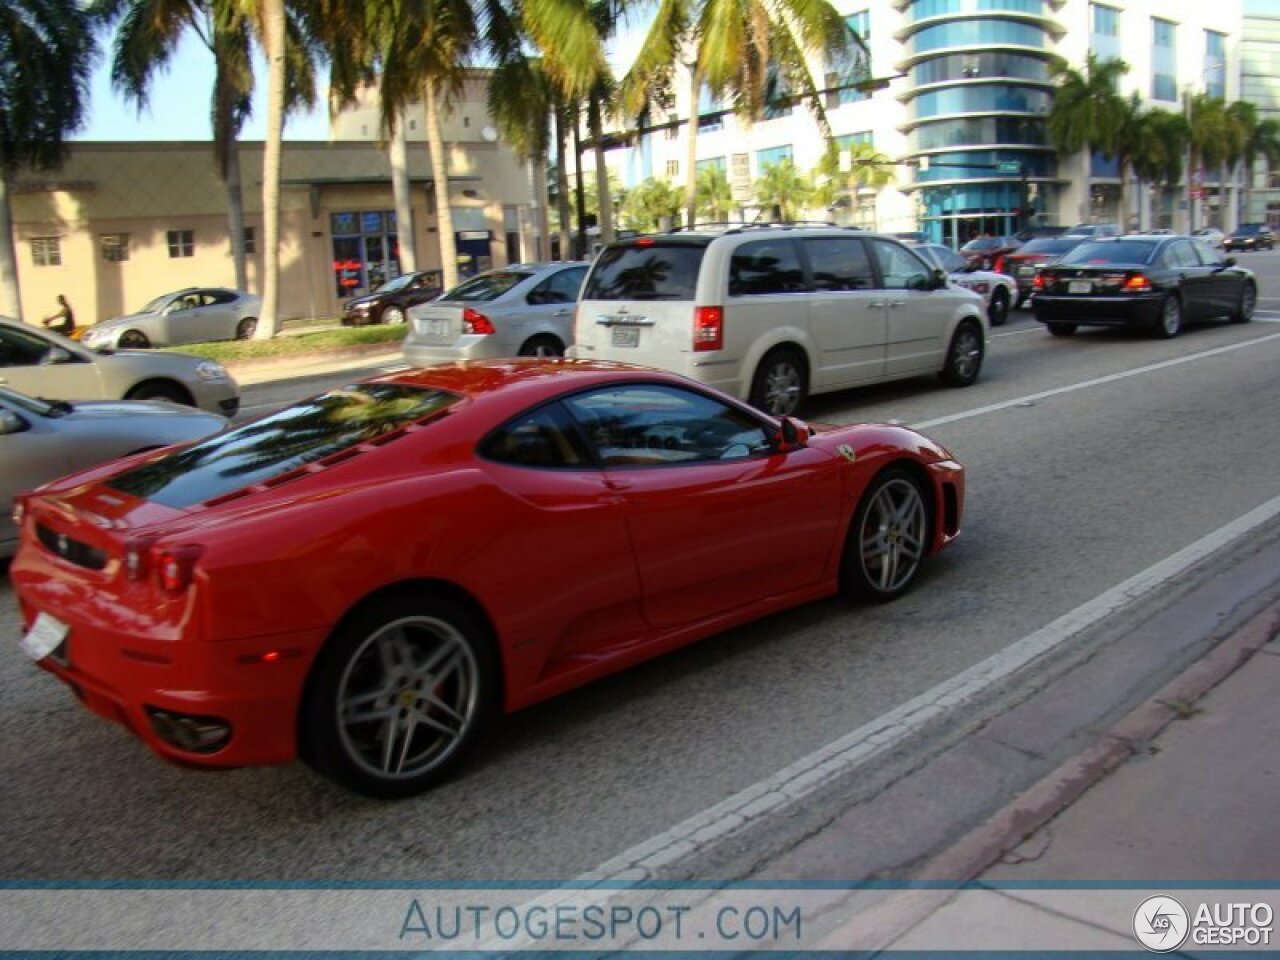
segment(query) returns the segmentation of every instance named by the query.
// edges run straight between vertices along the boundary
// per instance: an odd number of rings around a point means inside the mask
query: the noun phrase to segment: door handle
[[[891,310],[905,305],[905,301],[895,301],[893,302],[889,302],[888,306]]]
[[[573,312],[568,308],[556,311],[554,315],[558,317],[569,316]]]
[[[868,303],[867,308],[870,309],[883,309],[887,304],[883,301],[875,301]]]

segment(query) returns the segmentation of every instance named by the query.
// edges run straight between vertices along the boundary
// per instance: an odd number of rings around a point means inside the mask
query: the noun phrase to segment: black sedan
[[[1275,247],[1273,233],[1267,225],[1256,223],[1243,224],[1229,234],[1224,241],[1225,250],[1271,250]]]
[[[1254,275],[1206,245],[1184,236],[1130,236],[1089,241],[1074,249],[1057,264],[1046,268],[1036,277],[1035,316],[1055,336],[1072,336],[1080,325],[1129,325],[1146,327],[1159,337],[1170,338],[1181,332],[1184,322],[1227,317],[1235,323],[1251,320],[1258,296]]]
[[[438,269],[404,274],[383,284],[372,293],[346,301],[341,321],[344,326],[354,326],[383,323],[388,324],[401,324],[405,322],[406,312],[409,307],[433,300],[442,293],[441,273]]]

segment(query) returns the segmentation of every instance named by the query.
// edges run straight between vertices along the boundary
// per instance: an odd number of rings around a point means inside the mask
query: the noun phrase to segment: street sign
[[[1003,161],[998,163],[998,172],[1005,174],[1019,174],[1021,171],[1021,163],[1016,161]]]

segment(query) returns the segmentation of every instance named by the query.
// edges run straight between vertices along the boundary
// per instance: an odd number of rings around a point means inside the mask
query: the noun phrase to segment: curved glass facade
[[[931,91],[921,95],[912,103],[912,118],[919,119],[941,115],[1001,112],[1046,113],[1052,101],[1052,96],[1048,91],[1009,84],[956,87]]]
[[[1049,14],[1047,0],[919,0],[911,9],[909,16],[912,22],[938,16],[996,11],[1018,12],[1044,16]]]
[[[1009,117],[982,117],[939,121],[921,125],[911,135],[911,151],[925,151],[951,147],[963,147],[978,144],[1021,144],[1042,146],[1048,143],[1043,122],[1038,119]]]
[[[908,48],[910,55],[956,47],[1006,45],[1014,45],[1046,50],[1049,41],[1043,28],[1026,24],[1001,20],[969,20],[939,24],[925,28],[911,38]]]
[[[933,155],[929,156],[929,170],[917,172],[917,182],[924,183],[936,181],[1007,179],[1017,177],[1018,173],[1003,173],[994,168],[997,164],[1005,162],[1020,163],[1025,167],[1028,176],[1042,178],[1050,175],[1056,167],[1056,159],[1049,154],[1042,152],[1033,153],[1016,150],[973,150]]]
[[[1046,60],[1030,55],[1012,53],[987,52],[975,54],[949,54],[927,60],[910,68],[909,77],[913,85],[920,86],[951,81],[970,80],[988,78],[1010,78],[1049,82],[1049,65]]]

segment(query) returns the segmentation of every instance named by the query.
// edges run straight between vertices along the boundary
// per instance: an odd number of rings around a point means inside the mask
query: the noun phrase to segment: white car
[[[952,283],[979,294],[985,300],[990,326],[1001,326],[1007,321],[1011,307],[1018,299],[1017,281],[1012,277],[1001,273],[973,268],[971,264],[950,248],[940,244],[922,244],[912,248],[923,256],[935,267],[947,273]]]
[[[251,338],[256,330],[261,304],[260,298],[255,295],[224,288],[185,288],[156,298],[134,313],[113,318],[94,325],[83,335],[82,342],[92,349],[138,349],[222,340]]]
[[[989,330],[983,299],[951,285],[941,273],[893,237],[833,227],[745,226],[709,231],[680,231],[629,238],[605,246],[591,267],[576,314],[574,356],[586,359],[632,362],[671,370],[719,389],[774,415],[791,415],[810,395],[936,372],[951,386],[968,386],[978,378]]]
[[[235,416],[241,402],[237,383],[219,363],[179,353],[136,351],[102,354],[85,348],[82,344],[46,330],[0,317],[0,385],[31,396],[65,400],[137,400],[158,399],[193,406],[229,417]]]
[[[1196,230],[1191,235],[1214,249],[1220,251],[1224,251],[1226,236],[1224,232],[1216,228],[1209,227]]]

